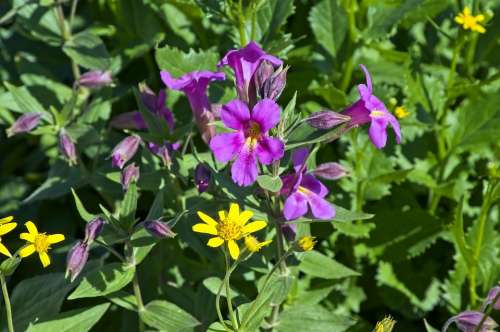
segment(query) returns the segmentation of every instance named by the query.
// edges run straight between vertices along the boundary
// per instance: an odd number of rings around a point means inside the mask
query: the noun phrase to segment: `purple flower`
[[[343,114],[328,110],[316,112],[309,116],[306,120],[309,125],[314,128],[319,129],[329,129],[334,127],[340,124],[347,122],[352,119],[344,114]]]
[[[318,219],[332,219],[335,215],[335,210],[333,206],[323,198],[327,196],[328,192],[326,187],[310,173],[307,173],[306,162],[309,152],[307,148],[298,148],[292,155],[292,160],[295,170],[295,174],[286,175],[282,177],[283,185],[281,194],[287,197],[285,201],[283,214],[286,220],[294,220],[306,214],[308,210],[308,204],[313,216]]]
[[[137,182],[139,178],[140,174],[140,169],[134,164],[136,163],[132,163],[123,169],[121,176],[121,184],[124,191],[126,191],[131,183],[133,182]]]
[[[147,145],[149,150],[161,159],[165,167],[170,168],[170,167],[172,163],[171,155],[174,151],[178,150],[180,146],[180,142],[172,143],[166,142],[165,141],[163,145],[158,145],[154,143],[150,142]]]
[[[387,126],[390,124],[396,136],[396,141],[400,144],[401,138],[400,126],[397,120],[387,109],[383,102],[372,94],[372,83],[370,75],[368,71],[364,65],[360,65],[365,74],[366,80],[366,85],[362,84],[358,85],[358,90],[360,95],[360,99],[344,111],[343,114],[351,117],[349,124],[350,128],[370,122],[369,136],[373,144],[378,148],[382,148],[386,145],[387,137]]]
[[[215,133],[215,129],[212,123],[215,119],[215,117],[211,110],[211,105],[207,95],[207,88],[210,83],[217,80],[225,80],[225,74],[220,72],[201,71],[197,71],[186,74],[177,79],[173,78],[168,71],[162,71],[161,76],[163,83],[169,88],[175,90],[183,91],[186,95],[189,101],[194,117],[196,123],[204,141],[208,143]]]
[[[140,137],[135,135],[131,135],[122,140],[113,150],[111,155],[112,161],[112,166],[122,169],[125,163],[129,161],[135,154],[137,151],[141,141]]]
[[[97,217],[92,220],[88,222],[85,228],[85,236],[84,243],[88,245],[90,245],[99,235],[102,231],[102,229],[104,225],[104,221],[101,217]]]
[[[226,127],[236,130],[236,132],[219,134],[214,137],[210,142],[210,147],[218,161],[223,162],[227,162],[234,158],[236,159],[232,166],[231,170],[233,181],[241,186],[246,186],[251,184],[256,180],[258,172],[257,162],[268,165],[277,160],[281,159],[284,153],[284,144],[280,139],[269,137],[268,133],[270,129],[276,126],[280,120],[280,108],[273,100],[267,99],[263,99],[257,103],[251,112],[246,104],[239,100],[234,100],[223,106],[221,113],[221,118]]]
[[[490,290],[488,294],[484,304],[483,305],[484,308],[488,305],[493,303],[496,297],[497,299],[495,303],[493,304],[493,308],[496,310],[500,310],[500,297],[497,298],[497,296],[499,296],[500,290],[500,286],[496,286],[491,289]]]
[[[90,88],[98,88],[109,85],[112,83],[111,71],[94,70],[85,73],[81,75],[78,81],[78,85]]]
[[[172,238],[176,236],[176,235],[170,228],[167,224],[158,219],[158,220],[145,221],[143,224],[145,229],[152,235],[157,237],[160,238]]]
[[[255,104],[256,96],[255,97],[256,89],[254,79],[254,75],[262,61],[266,60],[271,64],[277,67],[282,65],[282,61],[276,57],[265,53],[253,40],[247,45],[241,49],[229,51],[218,64],[218,68],[225,66],[230,66],[235,74],[236,84],[238,95],[241,100],[252,106]]]
[[[10,128],[8,128],[6,132],[8,137],[14,136],[14,135],[22,133],[29,132],[39,125],[42,116],[40,113],[32,112],[30,113],[26,113],[19,117]]]
[[[119,114],[113,117],[113,118],[110,122],[111,127],[119,129],[130,129],[143,130],[147,129],[147,125],[139,111],[134,111],[132,112],[127,112]]]
[[[349,173],[348,172],[341,164],[334,162],[327,162],[329,163],[324,163],[317,166],[312,172],[314,175],[328,180],[336,180],[345,176]]]
[[[77,160],[75,144],[71,138],[64,129],[60,131],[59,140],[59,147],[61,152],[68,161],[70,165],[75,165],[77,164]]]
[[[464,311],[453,317],[448,320],[445,324],[442,331],[446,332],[451,324],[455,323],[459,329],[463,332],[474,332],[483,318],[484,317],[484,313],[477,311]],[[491,317],[487,317],[484,322],[479,332],[494,332],[498,325]]]
[[[89,253],[87,244],[83,243],[82,241],[78,241],[72,248],[68,253],[67,260],[66,277],[70,277],[71,283],[76,279],[83,269],[87,262]]]
[[[195,167],[194,181],[199,193],[201,193],[205,192],[208,188],[210,181],[211,177],[211,173],[210,171],[205,165],[200,163]]]

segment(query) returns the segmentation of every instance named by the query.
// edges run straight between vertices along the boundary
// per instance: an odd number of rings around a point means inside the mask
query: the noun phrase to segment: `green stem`
[[[247,43],[245,28],[245,17],[243,11],[243,4],[242,0],[239,0],[238,9],[238,26],[240,38],[240,43],[243,48]]]
[[[344,67],[344,75],[341,84],[341,90],[346,92],[348,88],[351,81],[354,64],[353,59],[353,55],[355,48],[354,46],[356,41],[356,27],[355,16],[356,0],[350,0],[347,7],[348,19],[348,29],[349,35],[347,49],[347,61]]]
[[[126,243],[127,260],[129,265],[134,267],[133,289],[135,298],[137,302],[138,316],[138,324],[139,332],[145,332],[145,326],[141,318],[141,314],[145,309],[139,282],[136,263],[133,254],[133,249],[131,244],[129,240],[127,240]]]
[[[117,251],[113,248],[107,244],[99,240],[94,240],[94,242],[102,246],[107,250],[121,261],[125,263],[126,263],[126,261],[124,257]]]
[[[226,292],[226,299],[230,318],[232,325],[233,331],[238,331],[238,323],[235,316],[232,304],[231,294],[230,287],[230,282],[229,282],[231,271],[232,273],[230,266],[230,259],[226,249],[224,251],[226,270],[226,272],[224,280],[224,284]]]
[[[0,273],[0,279],[2,290],[4,301],[6,314],[8,330],[10,332],[14,332],[14,327],[13,322],[11,305],[9,296],[6,282],[5,277],[4,275]]]
[[[467,71],[466,71],[468,76],[471,77],[473,73],[473,64],[478,38],[478,34],[474,33],[470,42],[469,45],[466,56],[466,67]]]
[[[63,39],[63,43],[67,41],[72,38],[71,26],[67,27],[63,9],[61,4],[59,3],[56,8],[57,18],[58,20],[58,24],[60,28]],[[74,78],[75,82],[79,79],[80,75],[80,71],[78,66],[73,59],[69,59],[71,60],[71,65]],[[74,16],[75,14],[73,10],[76,12],[76,4],[73,2],[71,15]],[[70,23],[72,19],[71,17]]]

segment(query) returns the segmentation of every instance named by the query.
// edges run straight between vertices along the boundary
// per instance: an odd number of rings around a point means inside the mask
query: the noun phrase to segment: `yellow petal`
[[[217,222],[211,217],[204,213],[200,211],[197,212],[197,213],[201,220],[205,222],[207,224],[212,226],[216,226],[217,224]]]
[[[251,219],[253,215],[253,213],[254,212],[245,210],[245,211],[242,212],[239,217],[239,222],[243,225],[244,225]]]
[[[213,237],[215,238],[211,238],[207,243],[208,246],[211,247],[217,247],[221,246],[224,242],[224,240],[222,238],[218,237]]]
[[[218,212],[219,218],[222,221],[226,219],[226,211],[222,210]]]
[[[255,221],[248,224],[243,227],[243,233],[248,234],[258,231],[266,227],[267,225],[268,224],[264,221]]]
[[[464,19],[460,16],[456,16],[455,18],[455,22],[459,24],[463,24],[464,23]]]
[[[234,220],[238,220],[239,214],[239,205],[236,203],[231,203],[230,206],[228,217],[229,219]]]
[[[11,253],[9,251],[1,242],[0,244],[0,253],[1,253],[9,257],[12,257]]]
[[[485,20],[485,16],[482,14],[480,14],[475,17],[475,18],[477,22],[481,22]]]
[[[21,233],[20,236],[20,238],[26,241],[33,243],[35,242],[36,235],[35,235],[28,233]]]
[[[233,240],[229,240],[228,242],[228,246],[229,252],[231,256],[235,261],[239,256],[240,251],[238,246],[236,242]]]
[[[485,33],[486,31],[486,30],[483,26],[479,25],[474,25],[476,26],[472,29],[480,33]]]
[[[29,233],[33,235],[37,235],[38,233],[38,231],[36,225],[31,221],[29,221],[25,223],[26,228],[27,228]]]
[[[0,220],[0,224],[2,224],[10,222],[15,218],[13,216],[9,216],[7,217],[1,218]]]
[[[272,240],[269,240],[261,242],[259,246],[261,247],[261,248],[270,244],[271,242],[272,244]]]
[[[199,223],[201,224],[197,224],[193,225],[192,229],[194,232],[203,233],[214,235],[218,235],[217,230],[214,226],[209,225]]]
[[[465,6],[463,10],[463,14],[466,16],[469,16],[471,14],[470,9],[468,6]]]
[[[27,257],[34,253],[35,251],[35,247],[33,244],[29,244],[20,249],[19,254],[20,257],[23,258]]]
[[[17,223],[5,223],[0,225],[0,236],[1,236],[8,233],[14,229],[17,225]]]
[[[47,252],[41,252],[43,253],[39,253],[39,257],[41,261],[44,268],[45,268],[50,265],[51,262],[50,257]]]
[[[65,236],[62,234],[52,234],[47,236],[47,240],[49,244],[53,244],[61,242],[65,240]]]

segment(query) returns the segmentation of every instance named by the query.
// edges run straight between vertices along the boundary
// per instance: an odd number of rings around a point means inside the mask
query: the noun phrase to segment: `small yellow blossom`
[[[396,323],[396,322],[391,316],[387,316],[381,321],[377,322],[374,332],[391,332],[393,329]]]
[[[316,237],[308,236],[303,236],[298,240],[298,244],[299,248],[303,251],[309,251],[313,250],[316,243],[315,238]]]
[[[399,106],[395,108],[394,112],[397,118],[402,119],[408,117],[410,114],[410,112],[406,110],[407,109],[403,106]]]
[[[0,253],[1,253],[9,257],[13,257],[12,256],[8,249],[1,242],[1,236],[2,236],[8,233],[14,229],[17,225],[17,223],[13,222],[12,223],[13,217],[11,216],[3,218],[0,219]]]
[[[471,15],[471,13],[470,8],[466,6],[461,13],[458,14],[455,18],[455,22],[461,25],[462,25],[463,29],[468,30],[468,29],[481,33],[485,33],[486,29],[481,25],[480,26],[479,22],[483,22],[485,20],[485,16],[481,14],[475,16]]]
[[[51,262],[48,254],[48,250],[50,249],[51,245],[62,241],[66,238],[61,234],[54,234],[48,235],[45,233],[39,233],[34,223],[28,220],[25,225],[29,233],[21,233],[20,238],[28,242],[20,251],[18,255],[22,258],[29,256],[35,252],[37,252],[44,268],[48,266]]]
[[[216,236],[208,241],[207,245],[210,247],[218,247],[225,243],[226,243],[232,258],[236,260],[239,256],[240,250],[236,241],[242,239],[250,234],[260,230],[267,226],[267,221],[254,221],[247,224],[247,222],[253,217],[253,212],[249,211],[243,211],[240,213],[239,205],[235,203],[231,203],[230,208],[228,213],[223,210],[218,212],[219,217],[219,221],[216,221],[211,217],[200,211],[197,212],[198,216],[205,223],[200,223],[193,225],[192,230],[195,232],[208,234]]]
[[[269,245],[272,241],[273,240],[268,240],[263,242],[259,242],[257,238],[251,235],[249,235],[244,238],[244,242],[246,247],[249,251],[253,253],[257,252],[263,247]]]

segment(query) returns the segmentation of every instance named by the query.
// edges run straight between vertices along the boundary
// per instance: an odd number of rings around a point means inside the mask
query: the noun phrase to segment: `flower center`
[[[48,236],[44,233],[39,233],[36,237],[34,242],[35,248],[38,253],[47,252],[50,246],[50,244],[48,241]]]
[[[230,240],[236,240],[240,238],[241,237],[243,228],[239,223],[229,219],[230,218],[226,218],[218,223],[217,227],[217,231],[219,236],[220,237],[227,241]]]
[[[310,190],[302,186],[299,186],[297,190],[299,192],[305,195],[309,195],[311,192]]]
[[[246,127],[245,135],[247,138],[251,138],[252,140],[256,140],[259,138],[261,131],[260,126],[257,122],[253,121],[250,121],[247,128]]]
[[[370,116],[376,118],[382,117],[386,114],[382,111],[380,111],[376,109],[370,112]]]

